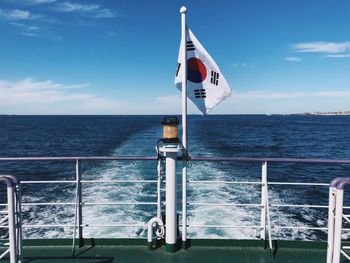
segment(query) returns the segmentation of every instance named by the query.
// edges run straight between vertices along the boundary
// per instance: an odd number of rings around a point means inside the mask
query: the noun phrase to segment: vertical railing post
[[[182,210],[182,246],[183,248],[187,248],[187,169],[187,160],[183,160],[182,165]]]
[[[330,187],[329,190],[329,201],[328,220],[328,236],[327,245],[328,243],[327,250],[327,263],[332,263],[333,258],[334,244],[334,223],[335,217],[336,197],[336,187]]]
[[[341,237],[342,229],[343,209],[343,203],[344,189],[341,189],[337,188],[336,193],[336,199],[335,216],[334,237],[333,259],[333,263],[338,263],[340,262],[341,248]]]
[[[7,250],[0,255],[0,260],[10,252],[10,263],[22,263],[22,236],[21,215],[20,198],[21,200],[20,189],[20,184],[16,177],[9,175],[0,175],[0,181],[5,183],[7,187],[7,217],[3,219],[1,223],[5,222],[7,218],[8,223],[9,247]]]
[[[157,217],[160,218],[161,218],[161,160],[159,157],[157,167],[157,175],[158,173],[157,182]]]
[[[14,191],[14,187],[11,183],[11,186],[7,184],[7,188],[8,208],[8,218],[9,236],[10,262],[13,263],[17,263],[17,256],[16,241],[15,214]]]
[[[22,225],[22,218],[21,199],[21,186],[19,182],[16,186],[16,192],[15,196],[16,200],[15,199],[16,211],[16,233],[18,257],[18,262],[21,263],[23,260],[23,245],[22,238],[23,240]]]
[[[266,224],[268,228],[268,234],[269,248],[272,249],[272,241],[271,224],[270,217],[269,198],[268,191],[267,170],[267,161],[262,162],[262,186],[261,191],[262,189],[261,196],[261,225],[261,234],[260,232],[261,239],[265,240],[266,238]],[[267,223],[266,221],[267,218]]]
[[[267,206],[267,181],[267,163],[265,160],[262,164],[261,177],[261,213],[260,232],[260,239],[265,240],[266,238],[266,226]]]
[[[83,229],[82,224],[83,224],[82,205],[82,198],[81,171],[81,165],[79,159],[77,159],[76,162],[76,177],[77,197],[77,202],[78,208],[77,206],[77,211],[78,231],[79,245],[80,247],[83,246]]]

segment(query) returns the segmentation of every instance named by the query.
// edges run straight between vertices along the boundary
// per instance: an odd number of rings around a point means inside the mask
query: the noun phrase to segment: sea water
[[[191,156],[250,157],[277,157],[336,159],[350,159],[350,116],[252,115],[211,115],[207,116],[188,116],[189,151]],[[45,156],[156,156],[155,146],[157,141],[162,135],[161,116],[0,116],[0,157]],[[260,207],[225,206],[206,206],[202,203],[243,204],[257,204],[261,202],[261,185],[221,184],[188,184],[188,224],[247,226],[260,226]],[[54,184],[26,184],[22,186],[23,202],[68,202],[68,205],[37,206],[23,206],[23,219],[25,224],[74,224],[75,183],[68,183]],[[156,185],[152,183],[83,183],[83,203],[120,202],[156,202]],[[127,161],[81,161],[82,180],[113,180],[140,179],[153,180],[157,179],[156,162]],[[275,182],[308,182],[329,183],[334,177],[350,175],[350,166],[343,165],[277,163],[268,163],[268,180]],[[133,224],[143,225],[156,214],[156,205],[91,205],[85,204],[83,208],[83,224],[92,225]],[[261,163],[239,162],[193,162],[189,162],[188,179],[192,181],[208,180],[223,181],[244,181],[257,182],[261,180]],[[5,161],[0,163],[0,174],[12,174],[23,180],[75,180],[75,162],[26,161],[22,162]],[[269,185],[269,204],[293,204],[328,205],[328,188],[323,186],[291,186]],[[327,208],[271,207],[271,223],[275,226],[297,226],[327,227]],[[258,228],[206,228],[190,227],[188,235],[192,238],[258,238],[260,233]],[[146,228],[139,227],[84,227],[84,237],[127,238],[146,237]],[[326,238],[326,231],[278,229],[273,229],[272,238],[289,239],[318,240]],[[72,227],[26,228],[23,231],[26,238],[63,238],[72,236]],[[178,206],[181,220],[181,174],[179,165]],[[1,192],[1,204],[6,202],[5,195]]]

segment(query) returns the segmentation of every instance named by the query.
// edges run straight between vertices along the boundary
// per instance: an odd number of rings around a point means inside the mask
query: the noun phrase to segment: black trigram
[[[187,51],[191,51],[195,50],[195,49],[194,45],[192,41],[187,41]]]
[[[211,83],[217,86],[218,85],[219,77],[219,73],[212,71],[211,72]]]
[[[181,65],[181,63],[177,63],[176,72],[176,76],[177,78]]]
[[[194,92],[195,94],[195,98],[206,98],[206,90],[204,89],[195,89]]]

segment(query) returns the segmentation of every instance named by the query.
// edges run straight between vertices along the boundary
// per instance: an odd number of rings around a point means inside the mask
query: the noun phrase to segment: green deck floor
[[[276,263],[322,263],[326,261],[326,243],[302,242],[298,241],[294,242],[274,242],[275,248],[272,253],[269,249],[264,249],[264,243],[259,241],[242,241],[198,240],[194,240],[188,249],[182,249],[175,253],[166,253],[164,247],[157,248],[151,251],[147,249],[145,240],[138,240],[120,241],[112,240],[94,240],[86,242],[85,246],[76,250],[76,256],[72,258],[72,248],[69,244],[68,240],[50,240],[45,242],[41,241],[26,241],[24,249],[24,262],[29,263],[45,262],[49,263],[54,262],[98,262],[102,263],[113,262],[123,263],[144,262],[180,262],[203,263],[210,262],[263,263],[271,262]],[[9,262],[9,260],[5,260],[1,262]]]

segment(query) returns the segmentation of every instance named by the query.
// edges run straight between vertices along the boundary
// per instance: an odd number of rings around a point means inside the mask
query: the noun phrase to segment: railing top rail
[[[195,157],[191,157],[191,161],[231,161],[238,162],[242,161],[247,162],[272,162],[295,163],[306,163],[329,164],[350,164],[350,160],[342,159],[327,159],[295,158],[276,158],[264,157],[260,158],[254,157],[197,157],[193,156]],[[73,157],[0,157],[0,161],[65,161],[88,160],[98,160],[135,161],[153,161],[157,160],[157,156],[75,156],[77,157],[71,156]]]
[[[236,161],[257,162],[274,162],[295,163],[315,163],[322,164],[320,163],[327,164],[350,164],[350,160],[330,159],[325,159],[295,158],[272,158],[268,157],[266,158],[244,157],[193,157],[192,156],[191,161]]]
[[[157,160],[157,156],[81,156],[73,157],[75,156],[71,157],[0,157],[0,161],[66,161],[87,160],[127,160],[134,161],[132,160],[148,161]]]

